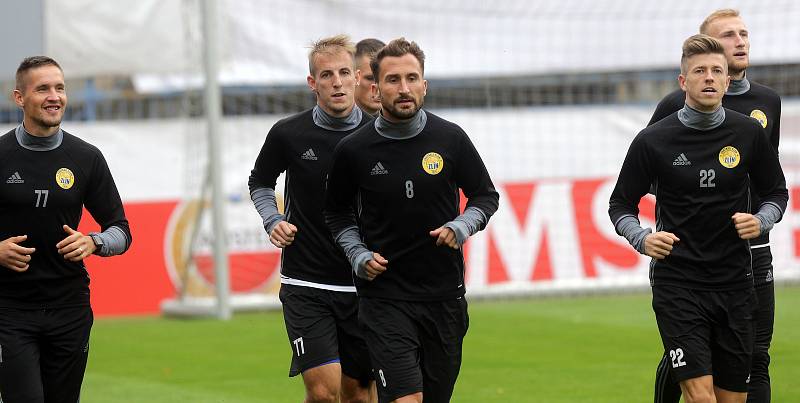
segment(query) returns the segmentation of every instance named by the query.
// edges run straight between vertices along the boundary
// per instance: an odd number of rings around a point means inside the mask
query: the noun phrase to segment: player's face
[[[308,84],[317,97],[317,103],[328,114],[335,117],[347,116],[352,110],[354,103],[355,78],[353,57],[345,50],[333,53],[324,53],[316,55],[314,59],[315,75],[307,78]]]
[[[373,74],[369,63],[370,59],[366,56],[362,56],[358,61],[357,66],[357,84],[355,90],[355,102],[362,110],[372,115],[376,113],[380,110],[381,106],[380,100],[373,96],[371,85],[375,82]]]
[[[427,81],[423,79],[423,72],[419,62],[411,53],[398,57],[384,57],[380,63],[380,76],[376,86],[381,103],[385,118],[391,121],[404,120],[413,117],[423,105],[427,89]]]
[[[24,110],[24,126],[32,135],[49,135],[55,133],[61,123],[67,103],[67,98],[63,73],[57,66],[47,65],[29,70],[25,73],[24,82],[24,88],[14,90],[15,103]]]
[[[727,71],[726,58],[720,54],[703,54],[690,57],[686,62],[686,71],[679,76],[680,87],[686,92],[686,102],[690,107],[703,112],[710,112],[715,110],[721,105],[722,99],[727,89],[730,79]]]
[[[710,23],[707,30],[709,35],[719,40],[722,44],[725,50],[727,60],[730,73],[736,79],[749,65],[749,33],[743,21],[738,17],[725,17],[714,20]]]

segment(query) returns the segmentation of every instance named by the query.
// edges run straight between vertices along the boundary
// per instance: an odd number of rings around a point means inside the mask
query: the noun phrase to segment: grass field
[[[654,371],[662,351],[648,295],[612,296],[471,303],[470,309],[470,329],[465,341],[463,365],[454,396],[453,402],[651,402]],[[191,403],[300,402],[303,396],[302,380],[287,378],[289,352],[281,312],[237,315],[230,323],[207,320],[178,321],[153,317],[97,320],[94,327],[90,359],[83,390],[82,402]],[[773,402],[800,402],[800,390],[795,383],[800,375],[800,287],[777,288],[776,327],[772,348]]]

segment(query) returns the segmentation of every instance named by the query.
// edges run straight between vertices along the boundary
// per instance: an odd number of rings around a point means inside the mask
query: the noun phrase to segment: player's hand
[[[745,240],[757,238],[761,233],[761,223],[754,215],[746,213],[741,213],[737,212],[732,217],[735,227],[740,238]]]
[[[373,252],[373,259],[370,260],[364,265],[368,279],[368,280],[372,281],[373,279],[387,270],[387,266],[389,262],[377,252]]]
[[[272,230],[270,233],[269,239],[272,244],[279,248],[283,248],[292,244],[293,241],[298,230],[296,226],[285,221],[280,221]]]
[[[74,262],[78,262],[91,255],[95,252],[96,246],[91,237],[75,230],[67,225],[63,225],[62,227],[68,236],[56,244],[59,254],[63,255],[64,259]]]
[[[449,228],[443,226],[429,232],[431,236],[436,238],[436,245],[439,246],[444,244],[454,249],[459,249],[459,247],[456,236],[453,230]]]
[[[645,237],[644,244],[645,253],[646,255],[658,260],[663,259],[671,253],[674,244],[680,240],[677,236],[672,233],[663,231],[660,231],[650,234]]]
[[[25,272],[29,267],[29,263],[31,259],[31,254],[35,253],[35,248],[27,248],[18,244],[27,240],[27,235],[10,237],[0,242],[0,265],[17,272]]]

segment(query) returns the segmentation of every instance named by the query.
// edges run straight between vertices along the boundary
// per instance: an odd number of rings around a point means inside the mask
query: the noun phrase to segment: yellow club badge
[[[764,112],[758,109],[754,109],[750,114],[750,118],[751,117],[755,119],[761,124],[763,128],[767,128],[768,121],[766,116]]]
[[[75,179],[73,173],[70,169],[66,168],[60,168],[56,173],[56,182],[61,188],[66,189],[70,189],[74,184]]]
[[[725,146],[719,153],[719,161],[724,167],[731,168],[735,167],[739,164],[740,160],[740,156],[739,152],[735,147],[731,146]]]
[[[435,175],[441,172],[443,168],[444,161],[440,154],[433,152],[429,152],[423,157],[422,162],[422,167],[424,171],[431,175]]]

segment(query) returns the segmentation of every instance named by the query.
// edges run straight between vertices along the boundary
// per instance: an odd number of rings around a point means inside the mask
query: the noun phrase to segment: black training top
[[[96,147],[64,131],[62,143],[56,148],[48,151],[34,151],[20,146],[13,130],[0,137],[0,236],[0,240],[19,235],[28,235],[27,240],[20,245],[35,248],[27,271],[19,273],[0,266],[0,307],[29,308],[48,308],[89,304],[89,278],[83,263],[65,260],[55,245],[69,235],[61,227],[65,224],[77,230],[84,206],[103,230],[115,225],[126,234],[128,246],[132,242],[129,227],[118,191],[103,155]]]
[[[680,239],[669,256],[661,260],[652,260],[650,273],[651,285],[665,284],[696,289],[717,290],[734,289],[752,286],[751,256],[748,242],[739,238],[731,218],[735,212],[751,212],[748,183],[764,203],[773,203],[784,212],[788,199],[785,179],[777,158],[758,122],[737,112],[725,109],[726,119],[718,128],[705,131],[685,127],[674,113],[641,131],[634,139],[628,151],[610,200],[609,215],[615,225],[624,216],[639,216],[638,203],[653,183],[657,200],[656,209],[657,231],[673,232]]]
[[[741,94],[735,95],[727,93],[722,97],[722,106],[751,117],[759,121],[765,131],[770,144],[776,153],[778,152],[780,133],[781,100],[777,93],[770,88],[749,80],[750,86],[749,90]],[[683,90],[678,89],[668,95],[659,102],[648,126],[683,108],[686,96]],[[769,235],[768,233],[750,241],[751,246],[765,245],[769,243]],[[757,279],[765,279],[770,268],[769,266],[754,268]],[[752,207],[756,210],[761,202],[753,191]]]
[[[287,221],[297,227],[298,231],[292,244],[283,250],[281,274],[292,279],[327,285],[353,287],[353,280],[349,263],[340,249],[334,242],[326,225],[322,212],[326,177],[335,146],[344,137],[373,119],[364,113],[359,125],[352,130],[336,131],[322,128],[314,124],[311,109],[281,120],[272,127],[260,151],[249,179],[249,190],[260,188],[275,189],[277,177],[286,170],[284,209]]]
[[[386,271],[370,282],[357,277],[355,283],[360,296],[419,301],[456,298],[464,294],[464,265],[462,252],[443,245],[438,247],[429,232],[459,216],[460,188],[468,200],[466,206],[479,208],[488,219],[498,208],[498,195],[481,158],[465,132],[457,125],[428,112],[424,130],[411,138],[395,139],[382,136],[371,123],[342,140],[335,151],[326,193],[325,212],[330,230],[335,235],[357,223],[350,209],[352,198],[358,196],[359,214],[357,222],[363,240],[369,250],[379,253],[389,261]]]

